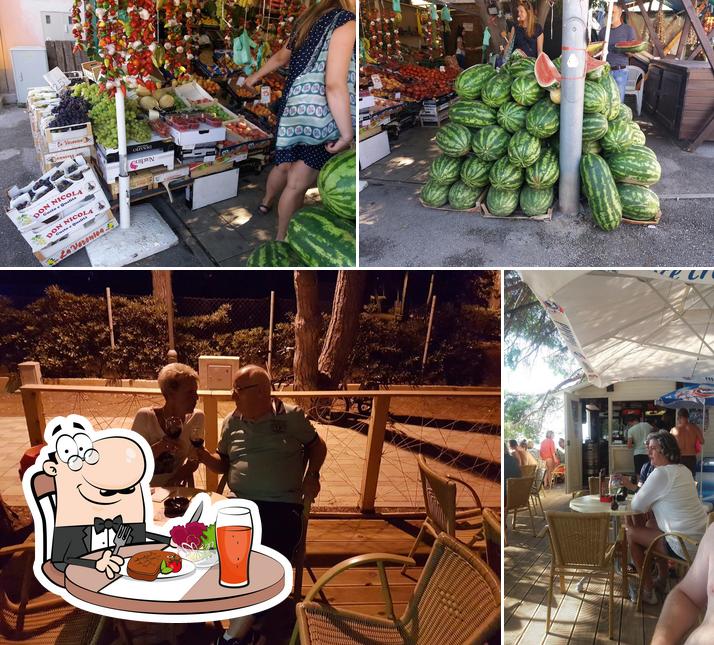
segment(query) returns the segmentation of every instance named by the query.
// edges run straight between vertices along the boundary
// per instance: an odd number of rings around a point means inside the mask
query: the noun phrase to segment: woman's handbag
[[[318,145],[339,139],[340,132],[328,106],[326,95],[325,76],[330,41],[337,21],[337,15],[323,36],[322,41],[316,48],[304,72],[295,79],[288,94],[276,133],[276,149],[288,148],[299,144],[308,145]],[[351,58],[347,81],[349,90],[350,107],[354,129],[355,117],[355,92],[356,82],[354,52]]]

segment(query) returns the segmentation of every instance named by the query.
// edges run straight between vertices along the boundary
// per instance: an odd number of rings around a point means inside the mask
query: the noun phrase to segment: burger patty
[[[179,561],[182,559],[177,554],[161,550],[149,550],[134,554],[129,560],[127,566],[127,572],[129,577],[140,580],[151,581],[155,580],[160,573],[162,560],[168,564],[170,561]]]

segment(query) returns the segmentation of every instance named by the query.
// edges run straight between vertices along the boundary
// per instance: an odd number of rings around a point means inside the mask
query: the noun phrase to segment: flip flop
[[[260,215],[265,215],[269,214],[272,208],[273,207],[269,206],[262,204],[259,204],[257,208]]]

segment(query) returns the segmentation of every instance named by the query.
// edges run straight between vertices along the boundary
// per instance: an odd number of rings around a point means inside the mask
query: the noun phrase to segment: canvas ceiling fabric
[[[580,363],[589,382],[598,387],[605,387],[613,383],[640,379],[671,380],[701,383],[714,383],[714,272],[707,270],[687,270],[673,271],[545,271],[525,270],[520,272],[522,278],[540,301],[554,323],[567,347]]]

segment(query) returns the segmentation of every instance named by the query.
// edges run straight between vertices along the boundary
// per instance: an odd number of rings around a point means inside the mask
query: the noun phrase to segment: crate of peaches
[[[259,119],[272,131],[277,125],[277,117],[266,105],[255,102],[250,104],[246,102],[243,107],[243,109]]]
[[[223,124],[226,129],[226,140],[236,143],[248,143],[249,151],[260,146],[258,144],[270,141],[271,136],[257,126],[251,123],[243,117],[239,116],[237,119]]]

